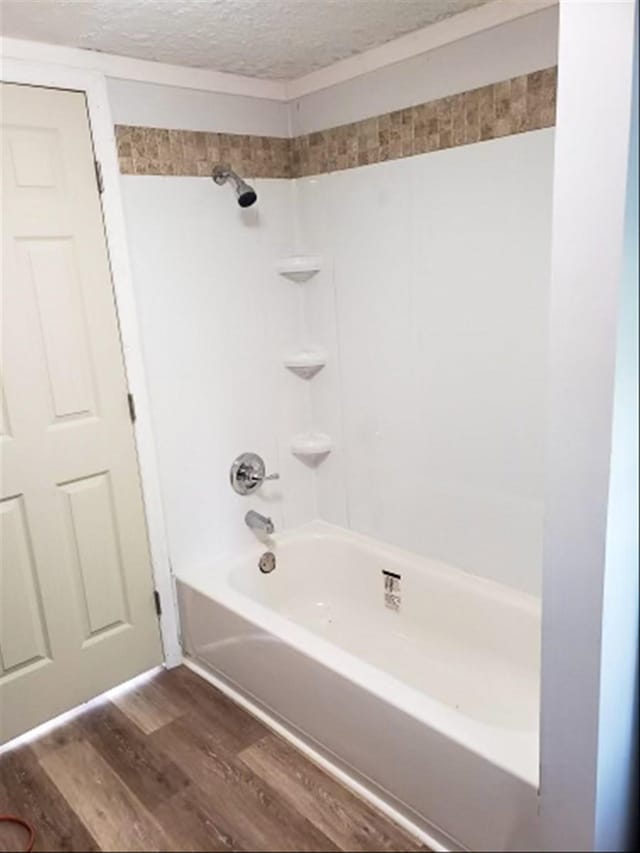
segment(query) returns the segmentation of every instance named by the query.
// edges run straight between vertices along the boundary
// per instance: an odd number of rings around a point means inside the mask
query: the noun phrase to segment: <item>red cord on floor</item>
[[[27,845],[24,849],[24,853],[30,853],[33,849],[35,838],[35,832],[32,826],[26,821],[19,817],[0,815],[0,822],[12,823],[23,827],[29,834]]]

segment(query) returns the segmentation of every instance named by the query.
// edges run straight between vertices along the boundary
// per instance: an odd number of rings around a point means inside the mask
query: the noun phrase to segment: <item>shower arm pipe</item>
[[[228,166],[223,164],[218,164],[214,166],[211,177],[217,185],[221,186],[228,182],[231,182],[236,193],[238,204],[242,207],[250,207],[257,199],[257,194],[253,188],[248,184]]]

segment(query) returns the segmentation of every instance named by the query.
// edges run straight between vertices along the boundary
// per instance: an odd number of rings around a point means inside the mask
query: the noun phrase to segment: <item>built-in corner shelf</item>
[[[291,371],[303,379],[310,379],[318,373],[326,363],[327,359],[327,354],[323,349],[315,348],[302,349],[285,356],[283,364]]]
[[[292,281],[299,283],[306,282],[312,277],[321,269],[322,261],[321,257],[317,256],[291,256],[277,261],[276,266],[277,272]]]
[[[331,437],[326,434],[318,432],[309,432],[297,435],[292,439],[291,446],[292,453],[298,457],[311,464],[316,464],[328,455],[334,446]]]

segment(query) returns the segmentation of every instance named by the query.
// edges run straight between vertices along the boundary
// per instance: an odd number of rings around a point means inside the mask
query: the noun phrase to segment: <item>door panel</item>
[[[127,403],[127,389],[84,94],[2,83],[3,247],[0,475],[0,738],[3,742],[162,661],[144,514],[133,434]]]
[[[0,639],[2,665],[5,671],[13,671],[49,657],[50,651],[43,611],[39,580],[36,572],[30,533],[22,496],[4,499],[0,504],[0,533],[3,545],[3,596],[12,606],[3,609]]]
[[[74,244],[70,238],[39,239],[19,240],[18,251],[23,254],[22,265],[34,290],[55,419],[94,412],[94,396],[90,374],[90,362],[82,306],[82,298],[74,258]]]

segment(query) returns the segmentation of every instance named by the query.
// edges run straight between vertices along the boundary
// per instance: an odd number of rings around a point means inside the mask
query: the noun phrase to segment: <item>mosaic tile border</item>
[[[551,126],[555,124],[556,71],[554,67],[419,105],[328,130],[292,139],[292,173],[297,177],[356,167],[450,148]]]
[[[214,163],[224,162],[246,177],[293,178],[326,173],[474,143],[555,125],[557,67],[551,67],[441,99],[344,125],[290,139],[269,137],[122,126],[115,127],[121,172],[125,174],[143,174],[209,176]]]
[[[115,129],[121,173],[142,175],[210,176],[215,163],[224,163],[245,177],[291,178],[291,139],[286,138],[179,130],[117,125]]]

